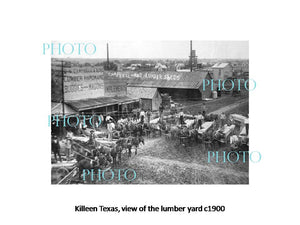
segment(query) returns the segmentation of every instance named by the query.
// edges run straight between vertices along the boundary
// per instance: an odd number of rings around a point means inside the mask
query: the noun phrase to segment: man
[[[145,123],[144,122],[145,113],[143,109],[141,109],[140,116],[141,124]]]
[[[104,169],[105,168],[107,163],[106,160],[105,153],[100,153],[98,159],[98,165],[96,166],[98,166],[102,169]]]
[[[184,115],[182,107],[179,114],[180,118],[178,119],[180,120],[180,124],[183,125],[184,123]]]
[[[197,128],[200,128],[201,130],[202,123],[204,119],[203,114],[202,116],[201,112],[198,112],[198,115],[194,116],[196,117],[196,120]]]
[[[106,116],[106,120],[108,132],[109,134],[108,133],[108,137],[111,141],[112,137],[113,130],[114,128],[113,119],[109,114]]]
[[[163,120],[163,112],[164,108],[162,104],[162,102],[159,107],[160,117],[161,123]]]
[[[52,151],[54,154],[55,160],[57,163],[57,154],[59,157],[60,162],[62,162],[61,156],[60,153],[60,148],[59,141],[57,137],[58,136],[54,136],[52,140]]]
[[[114,121],[113,120],[113,119],[110,115],[109,113],[106,117],[106,120],[105,120],[107,124]]]
[[[83,134],[83,123],[81,119],[78,126],[78,133],[79,135]]]
[[[123,116],[127,117],[128,115],[128,107],[125,103],[123,106],[122,104],[123,110],[122,111],[124,112],[122,112]]]
[[[112,162],[113,162],[112,166],[115,167],[117,163],[117,159],[116,161],[117,157],[117,145],[115,144],[112,148],[111,152],[110,153],[110,154],[112,158]]]
[[[205,103],[203,103],[202,108],[202,113],[204,117],[205,117],[207,110]]]
[[[94,130],[92,130],[90,131],[89,140],[89,144],[93,145],[94,147],[95,145],[95,137],[96,139],[95,135]]]
[[[74,135],[73,136],[73,132],[67,130],[66,138],[68,139],[72,139]]]
[[[71,150],[72,146],[72,139],[70,137],[66,137],[66,153],[67,161],[71,160],[70,159],[70,155],[72,154]]]
[[[217,96],[220,97],[221,97],[222,93],[221,95],[221,89],[218,88],[217,91]]]
[[[221,128],[225,125],[226,117],[225,113],[223,111],[220,116],[221,126]]]
[[[149,124],[150,124],[151,113],[150,108],[147,112],[148,125]]]

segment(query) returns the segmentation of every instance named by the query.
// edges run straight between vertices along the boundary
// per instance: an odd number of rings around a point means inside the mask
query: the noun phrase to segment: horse
[[[176,126],[172,126],[170,127],[171,139],[175,139],[175,138],[179,137],[180,129]]]
[[[141,142],[144,146],[145,144],[145,142],[143,137],[141,136],[137,136],[139,137],[134,137],[132,140],[132,146],[135,146],[135,155],[137,155],[137,148],[138,148]]]
[[[191,141],[199,142],[198,141],[198,133],[197,129],[193,129],[189,130],[189,137]]]
[[[130,158],[131,154],[131,147],[132,147],[131,143],[131,139],[129,138],[121,138],[117,141],[116,145],[117,144],[119,152],[122,152],[123,148],[124,149],[127,151],[128,149],[129,155]],[[121,156],[121,154],[119,153],[120,158]]]
[[[121,162],[121,160],[122,146],[120,142],[118,143],[112,147],[111,151],[110,153],[113,159],[113,166],[116,166],[118,161],[119,165]]]
[[[144,130],[145,132],[146,137],[150,137],[150,134],[151,132],[149,124],[145,123],[143,128],[143,132]]]
[[[162,133],[161,130],[160,124],[150,124],[150,129],[152,134],[153,132],[153,136],[156,136],[156,132],[159,132],[160,137]]]
[[[85,159],[82,159],[77,162],[77,166],[79,169],[78,177],[80,181],[81,177],[82,174],[84,169],[88,170],[95,169],[99,163],[95,160],[89,159],[83,158]]]

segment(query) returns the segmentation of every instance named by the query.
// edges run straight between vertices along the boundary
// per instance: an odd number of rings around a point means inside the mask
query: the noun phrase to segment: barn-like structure
[[[212,78],[211,74],[206,71],[184,72],[169,72],[151,72],[146,74],[134,76],[134,75],[128,78],[127,85],[130,88],[131,92],[135,92],[134,87],[136,90],[136,94],[138,95],[140,88],[157,89],[160,94],[166,93],[173,97],[173,99],[179,99],[196,100],[208,98],[212,97],[211,88],[207,86],[203,92],[204,79],[211,80]]]
[[[135,99],[137,98],[140,99],[140,105],[142,109],[146,110],[157,111],[162,101],[161,95],[160,94],[157,88],[137,87],[127,87],[127,95]]]

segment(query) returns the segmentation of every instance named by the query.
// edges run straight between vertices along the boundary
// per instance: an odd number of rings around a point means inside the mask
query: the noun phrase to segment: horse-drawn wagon
[[[72,161],[63,162],[63,163],[52,164],[51,173],[51,183],[54,184],[70,184],[76,175],[78,171],[77,167],[76,166],[76,160],[72,160]]]
[[[57,184],[61,184],[80,183],[80,177],[83,169],[86,168],[101,167],[101,169],[109,168],[112,160],[106,158],[108,152],[110,153],[110,151],[106,151],[108,147],[103,147],[101,154],[100,151],[101,146],[109,146],[109,143],[113,145],[113,142],[107,140],[102,140],[99,138],[95,138],[95,142],[91,142],[90,137],[80,136],[72,136],[71,139],[72,140],[71,149],[72,156],[66,161],[60,162],[61,163],[52,164],[52,183]],[[98,143],[98,145],[95,144]]]
[[[235,128],[235,125],[234,124],[230,125],[225,124],[224,126],[216,131],[214,135],[215,140],[219,142],[220,143],[222,143],[227,144],[229,141],[230,134],[232,134]]]

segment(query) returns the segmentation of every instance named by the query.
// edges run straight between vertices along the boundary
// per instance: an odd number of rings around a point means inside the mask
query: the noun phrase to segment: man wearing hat
[[[108,137],[111,141],[112,137],[113,129],[114,129],[113,118],[108,114],[106,118],[107,127],[108,131]]]
[[[113,121],[113,119],[110,115],[109,113],[106,117],[106,123],[114,122]]]
[[[95,135],[94,130],[91,130],[90,132],[89,139],[89,143],[93,145],[95,145]]]
[[[59,141],[56,135],[55,135],[52,140],[52,151],[54,154],[55,160],[57,163],[57,155],[59,156],[59,160],[62,162],[61,156],[60,153],[60,148]]]

